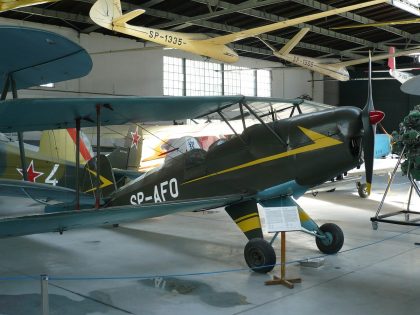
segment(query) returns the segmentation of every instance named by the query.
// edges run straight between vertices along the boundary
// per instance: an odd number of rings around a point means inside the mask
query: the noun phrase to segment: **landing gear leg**
[[[329,254],[334,254],[338,252],[342,247],[344,242],[344,235],[341,229],[338,225],[331,223],[326,223],[319,227],[304,211],[299,205],[298,207],[299,215],[301,222],[302,227],[306,230],[314,234],[316,238],[316,244],[318,248],[322,253]]]
[[[276,263],[276,257],[274,249],[270,243],[263,239],[263,235],[257,205],[255,201],[247,201],[232,205],[225,208],[227,212],[248,239],[249,240],[244,249],[244,258],[249,268],[258,273],[266,273],[272,270]]]

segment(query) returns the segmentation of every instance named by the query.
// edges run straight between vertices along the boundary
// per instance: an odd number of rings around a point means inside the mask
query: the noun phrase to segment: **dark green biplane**
[[[363,111],[356,107],[331,108],[293,116],[294,112],[300,112],[303,101],[299,99],[289,100],[235,96],[205,97],[152,97],[49,99],[13,99],[0,102],[0,132],[19,132],[76,127],[78,139],[80,127],[96,126],[99,136],[101,126],[131,122],[170,121],[218,116],[229,125],[229,118],[242,118],[245,127],[242,133],[223,143],[214,146],[207,152],[197,148],[167,161],[162,167],[145,173],[128,184],[105,195],[101,194],[101,172],[111,172],[101,156],[96,164],[95,205],[79,210],[80,200],[84,195],[78,185],[74,191],[74,206],[72,210],[60,210],[21,216],[12,216],[10,212],[0,220],[0,236],[9,236],[48,232],[61,232],[75,228],[111,224],[165,215],[182,211],[193,211],[223,207],[249,240],[245,248],[245,258],[249,267],[258,272],[269,272],[275,263],[275,255],[272,247],[263,237],[257,204],[267,207],[297,206],[299,212],[302,228],[315,236],[317,246],[322,252],[330,254],[338,252],[343,245],[344,235],[336,224],[328,223],[320,227],[306,214],[296,201],[305,191],[361,164],[363,150],[366,167],[366,177],[369,193],[372,180],[375,126],[383,117],[383,113],[374,110],[369,83],[369,99]],[[60,192],[43,186],[44,194],[53,199]],[[245,126],[247,116],[253,116],[261,123],[251,126]],[[42,184],[20,182],[22,189],[35,188]],[[289,119],[275,119],[287,109],[291,111]],[[265,103],[270,111],[261,113],[259,105]],[[9,117],[17,118],[11,124]],[[25,112],[32,115],[21,115]]]

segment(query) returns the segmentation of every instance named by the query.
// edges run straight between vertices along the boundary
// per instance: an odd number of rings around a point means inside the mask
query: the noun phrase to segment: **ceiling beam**
[[[88,17],[80,14],[68,13],[66,12],[40,8],[40,7],[31,6],[29,7],[24,7],[12,10],[14,11],[28,14],[46,17],[52,18],[56,18],[62,20],[75,22],[79,23],[92,24],[92,20]]]
[[[239,12],[250,9],[265,6],[281,3],[289,0],[263,0],[265,1],[257,0],[250,0],[238,5],[234,5],[230,4],[227,6],[225,2],[219,0],[217,4],[219,8],[222,8],[222,10],[214,11],[209,13],[196,16],[192,17],[187,17],[180,20],[176,20],[154,26],[154,27],[159,28],[167,28],[175,26],[181,24],[191,24],[196,21],[202,20],[206,20],[220,16],[233,13]],[[208,0],[198,1],[192,1],[197,2],[208,5]]]

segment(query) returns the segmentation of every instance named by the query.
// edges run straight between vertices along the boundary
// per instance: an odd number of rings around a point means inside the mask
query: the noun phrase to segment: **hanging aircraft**
[[[57,0],[7,0],[0,0],[0,12],[11,10],[24,7],[41,4],[59,1]]]
[[[419,68],[411,68],[397,69],[396,62],[395,58],[390,57],[388,60],[389,74],[398,81],[402,84],[400,89],[405,93],[413,95],[420,95],[420,76],[416,76],[408,71],[413,70],[419,70]],[[393,53],[395,51],[395,47],[390,47],[390,53]]]
[[[414,75],[405,71],[407,69],[402,70],[396,68],[396,62],[395,57],[391,57],[388,59],[388,63],[389,71],[390,75],[401,83],[403,84],[410,79],[414,77]],[[395,47],[390,47],[389,49],[389,53],[392,54],[395,52]]]
[[[263,43],[272,50],[274,55],[279,58],[307,69],[330,77],[340,81],[346,81],[350,80],[349,72],[346,67],[370,62],[369,61],[369,57],[341,62],[335,59],[324,59],[314,58],[298,55],[290,54],[290,52],[301,40],[305,36],[309,30],[309,28],[302,28],[282,49],[278,50],[266,41],[260,38]],[[392,57],[402,56],[420,52],[420,48],[406,50],[395,53],[382,54],[371,57],[371,61],[375,61],[385,59]]]
[[[147,11],[142,9],[138,9],[122,15],[122,12],[120,0],[98,0],[92,7],[90,11],[90,18],[97,24],[107,29],[159,44],[171,48],[178,49],[224,62],[229,63],[237,62],[239,58],[238,54],[233,50],[227,46],[227,44],[265,33],[292,26],[318,19],[387,2],[389,0],[379,0],[363,2],[358,4],[344,7],[288,20],[275,23],[230,34],[211,38],[205,34],[193,33],[183,33],[145,27],[137,26],[127,23]]]

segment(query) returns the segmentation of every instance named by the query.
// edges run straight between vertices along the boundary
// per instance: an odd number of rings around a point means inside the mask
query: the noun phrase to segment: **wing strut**
[[[223,112],[219,111],[217,112],[222,119],[229,127],[234,133],[241,141],[246,147],[247,144],[246,143],[241,136],[240,136],[229,122],[222,113]]]
[[[96,161],[97,182],[96,187],[96,201],[95,205],[97,209],[100,207],[100,182],[101,184],[100,177],[100,163],[99,159],[101,151],[100,146],[100,131],[101,123],[100,119],[101,109],[101,105],[97,104],[96,106],[97,120],[97,140]]]
[[[76,176],[75,174],[76,181],[75,185],[76,191],[76,204],[75,208],[76,210],[80,210],[80,182],[79,178],[80,158],[80,136],[81,122],[81,118],[79,117],[77,118],[76,119],[76,171]]]
[[[12,75],[12,74],[9,73],[5,81],[2,92],[0,100],[2,101],[6,99],[8,93],[9,87],[11,84],[13,99],[17,99],[18,97],[16,85],[16,83]],[[21,132],[16,133],[18,134],[18,139],[19,145],[20,155],[22,170],[23,179],[28,182],[28,177],[27,170],[25,153],[23,139],[23,132],[19,131]]]
[[[273,134],[276,139],[283,145],[287,147],[287,145],[281,137],[271,128],[263,121],[259,115],[254,112],[250,106],[243,101],[241,101],[241,104],[246,107],[249,112],[268,130],[271,134]]]

